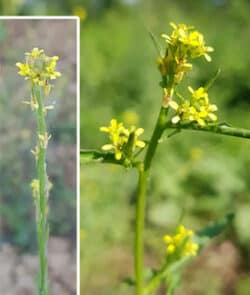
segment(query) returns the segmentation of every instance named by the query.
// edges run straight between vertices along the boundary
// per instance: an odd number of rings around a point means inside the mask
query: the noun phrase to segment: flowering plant
[[[23,63],[17,62],[16,65],[19,69],[18,74],[25,77],[25,80],[28,80],[30,84],[30,99],[22,102],[27,104],[36,115],[37,119],[37,143],[35,147],[31,152],[34,156],[36,161],[38,178],[32,180],[30,185],[31,187],[36,210],[36,215],[37,233],[39,252],[39,278],[38,295],[49,295],[48,276],[47,246],[49,235],[48,213],[49,211],[48,205],[49,191],[52,187],[52,183],[48,179],[46,168],[46,153],[48,144],[51,136],[47,131],[45,119],[48,111],[53,109],[54,105],[45,105],[47,96],[49,95],[51,88],[50,80],[55,80],[56,78],[61,76],[61,73],[56,71],[56,64],[59,58],[56,56],[50,57],[45,54],[44,51],[34,47],[33,51],[25,53],[25,62]]]
[[[154,271],[148,279],[144,277],[144,243],[143,239],[146,196],[151,165],[158,145],[165,130],[175,129],[168,136],[172,136],[184,130],[191,130],[217,133],[224,135],[246,138],[250,138],[250,130],[233,127],[226,123],[218,121],[216,113],[218,109],[209,96],[208,92],[219,72],[208,82],[195,90],[192,86],[188,86],[189,96],[181,95],[176,88],[183,80],[188,72],[192,70],[192,60],[203,56],[207,62],[212,62],[209,53],[213,51],[212,47],[206,45],[203,35],[192,27],[187,25],[170,23],[173,30],[170,35],[162,34],[164,42],[164,51],[160,47],[155,40],[159,54],[157,61],[159,71],[161,75],[162,100],[159,115],[156,121],[153,133],[150,140],[139,140],[138,137],[143,133],[144,129],[133,126],[129,128],[124,127],[123,123],[118,123],[116,119],[112,119],[109,127],[101,127],[100,130],[109,134],[110,143],[103,146],[101,151],[81,150],[81,160],[86,161],[98,160],[98,162],[117,164],[129,168],[136,168],[138,172],[138,185],[136,205],[135,239],[134,256],[135,276],[128,282],[135,287],[135,295],[141,295],[152,294],[162,284],[166,284],[168,295],[174,294],[175,290],[178,286],[182,267],[198,254],[208,239],[220,233],[232,219],[233,215],[229,214],[225,219],[194,232],[183,225],[178,225],[173,235],[166,234],[163,239],[166,246],[166,250],[162,265],[158,270]],[[144,159],[140,159],[138,154],[145,149]]]

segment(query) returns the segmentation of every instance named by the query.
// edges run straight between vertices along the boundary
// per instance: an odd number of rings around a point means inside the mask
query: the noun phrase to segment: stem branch
[[[250,130],[241,128],[237,128],[228,126],[225,124],[209,124],[205,126],[201,126],[197,124],[191,123],[181,123],[177,125],[170,122],[166,122],[165,129],[170,128],[182,130],[183,129],[188,130],[201,131],[213,133],[222,134],[222,135],[238,137],[243,138],[250,138]]]

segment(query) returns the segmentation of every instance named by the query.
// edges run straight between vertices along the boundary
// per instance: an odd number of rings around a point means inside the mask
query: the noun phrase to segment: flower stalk
[[[136,220],[135,243],[135,254],[134,258],[136,283],[136,295],[143,295],[144,281],[143,277],[144,261],[144,253],[143,234],[144,230],[145,210],[146,197],[148,182],[148,177],[151,165],[152,160],[154,156],[159,140],[164,130],[164,127],[166,123],[167,109],[162,107],[159,114],[151,139],[150,139],[146,154],[143,163],[139,167],[138,193],[136,205]]]
[[[48,269],[47,246],[49,233],[49,229],[47,217],[48,209],[48,179],[46,169],[46,153],[47,145],[40,138],[45,138],[47,133],[44,112],[44,106],[41,87],[33,84],[32,88],[32,92],[35,97],[37,101],[38,106],[36,116],[37,114],[37,145],[39,150],[37,164],[37,169],[39,184],[39,194],[38,211],[37,222],[38,236],[39,258],[40,267],[39,274],[39,295],[48,295]]]
[[[200,126],[199,124],[187,123],[181,123],[177,125],[172,123],[173,122],[167,122],[165,126],[165,129],[172,129],[183,130],[200,131],[214,133],[223,135],[236,137],[243,138],[250,138],[250,130],[248,129],[232,127],[227,124],[227,123],[208,124],[204,126]]]
[[[35,48],[30,52],[26,53],[25,63],[16,62],[16,65],[19,69],[19,75],[24,76],[25,80],[29,80],[31,91],[31,99],[23,102],[31,107],[31,111],[35,112],[37,121],[37,142],[35,148],[31,151],[35,158],[37,166],[37,179],[33,179],[30,185],[32,189],[32,192],[36,209],[36,220],[39,260],[39,269],[38,292],[39,295],[49,295],[48,264],[47,249],[48,245],[49,231],[48,217],[49,207],[48,201],[49,197],[49,191],[53,185],[49,182],[46,170],[46,154],[48,143],[52,135],[48,135],[46,124],[46,116],[48,112],[53,109],[53,105],[45,105],[46,97],[50,93],[51,87],[49,82],[61,76],[61,73],[56,71],[57,56],[50,57],[45,54],[44,51],[37,48]]]

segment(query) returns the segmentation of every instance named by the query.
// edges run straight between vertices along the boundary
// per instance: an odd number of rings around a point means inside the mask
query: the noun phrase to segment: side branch
[[[81,149],[80,152],[80,158],[81,162],[86,164],[96,162],[111,164],[122,165],[120,166],[136,167],[138,163],[130,161],[129,163],[124,162],[124,160],[116,160],[115,157],[114,153],[106,152],[102,152],[97,150],[85,149]]]
[[[205,126],[201,126],[195,123],[184,123],[174,124],[171,122],[167,122],[166,126],[165,124],[165,129],[172,128],[170,129],[183,130],[187,130],[202,131],[220,134],[224,135],[250,139],[250,130],[241,128],[231,127],[225,124],[219,124],[221,123],[215,124],[209,124]]]

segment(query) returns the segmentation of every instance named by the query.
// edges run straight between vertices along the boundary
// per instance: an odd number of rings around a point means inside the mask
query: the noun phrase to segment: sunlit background
[[[44,49],[46,54],[50,56],[59,55],[58,69],[63,75],[52,83],[54,84],[47,103],[54,105],[54,110],[49,112],[47,118],[48,131],[52,136],[48,149],[48,172],[49,178],[53,185],[49,198],[50,208],[49,218],[50,226],[49,257],[50,265],[51,294],[73,294],[76,289],[76,270],[75,259],[76,237],[76,89],[76,20],[0,20],[0,163],[0,262],[1,293],[9,295],[20,294],[36,294],[35,283],[38,265],[36,260],[37,248],[35,217],[35,208],[31,192],[30,183],[33,178],[37,178],[36,165],[34,158],[30,151],[36,144],[36,115],[30,111],[30,107],[21,102],[25,100],[30,100],[29,82],[17,74],[16,62],[24,62],[24,53],[35,47]]]

